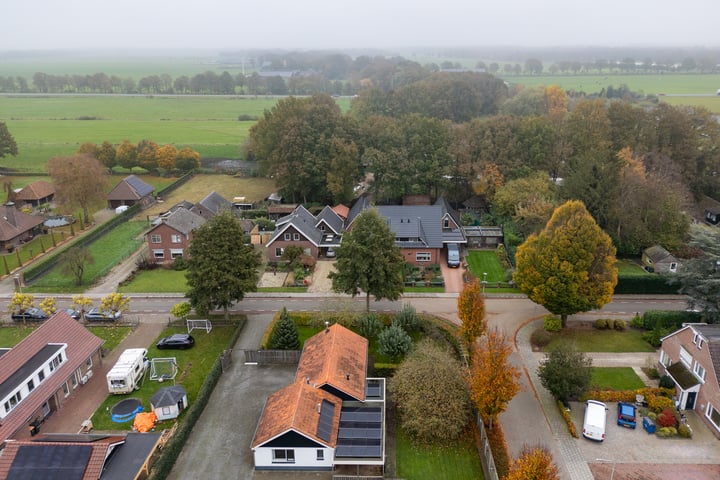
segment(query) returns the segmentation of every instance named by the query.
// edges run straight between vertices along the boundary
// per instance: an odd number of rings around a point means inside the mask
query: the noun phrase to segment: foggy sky
[[[125,0],[117,2],[106,0],[4,0],[0,9],[0,50],[40,50],[74,48],[265,48],[308,49],[473,46],[699,46],[720,47],[720,0],[505,0],[366,0],[362,1],[322,0]]]

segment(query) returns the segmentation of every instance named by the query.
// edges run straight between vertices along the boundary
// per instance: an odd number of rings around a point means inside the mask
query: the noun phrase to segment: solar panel
[[[332,422],[334,415],[335,405],[326,400],[322,400],[320,412],[320,417],[317,428],[317,437],[329,442],[331,438]]]
[[[382,424],[382,407],[344,407],[341,411],[341,418],[336,449],[336,457],[345,457],[377,458],[382,456],[383,433]]]
[[[92,452],[92,446],[72,445],[36,445],[32,446],[22,446],[18,449],[8,474],[8,478],[23,480],[27,479],[38,480],[54,480],[60,478],[64,480],[81,480],[83,476]]]

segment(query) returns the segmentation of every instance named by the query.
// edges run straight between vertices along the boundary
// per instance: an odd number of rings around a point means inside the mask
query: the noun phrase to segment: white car
[[[332,247],[328,247],[327,251],[326,252],[326,257],[330,258],[334,258],[336,256],[336,252],[335,251]]]

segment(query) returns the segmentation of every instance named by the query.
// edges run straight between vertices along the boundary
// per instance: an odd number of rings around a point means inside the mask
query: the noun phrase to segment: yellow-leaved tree
[[[469,344],[473,343],[475,339],[484,335],[486,330],[485,307],[479,280],[476,278],[472,282],[466,283],[458,298],[458,315],[461,322],[460,333],[464,340]]]
[[[512,462],[508,475],[505,476],[503,480],[559,480],[560,478],[557,466],[554,464],[552,455],[546,447],[542,446],[531,447],[524,445],[521,456]]]
[[[509,402],[521,389],[519,382],[521,374],[519,369],[508,362],[508,358],[512,351],[512,346],[507,336],[497,330],[493,329],[480,338],[479,342],[471,346],[471,351],[472,362],[469,377],[470,395],[473,402],[490,429],[492,429],[494,420],[506,409]]]
[[[120,312],[125,312],[129,307],[130,298],[121,293],[115,292],[116,293],[111,293],[101,299],[100,311],[105,312],[109,311],[114,314]]]
[[[563,328],[566,324],[568,315],[600,308],[611,301],[614,288],[617,282],[616,252],[610,237],[600,228],[581,201],[571,200],[556,209],[544,229],[538,234],[531,234],[517,250],[514,283],[534,302],[543,306],[552,313],[561,316]]]
[[[40,309],[44,312],[49,316],[52,316],[57,310],[55,297],[46,297],[41,301],[40,305]]]

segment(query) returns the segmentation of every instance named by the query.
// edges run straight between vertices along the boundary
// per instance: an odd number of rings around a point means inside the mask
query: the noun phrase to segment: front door
[[[47,401],[43,403],[42,408],[43,412],[43,416],[44,418],[49,416],[51,412],[51,411],[49,403]]]
[[[694,408],[695,403],[697,395],[697,392],[688,392],[687,399],[685,403],[685,409],[688,410],[693,410]]]

